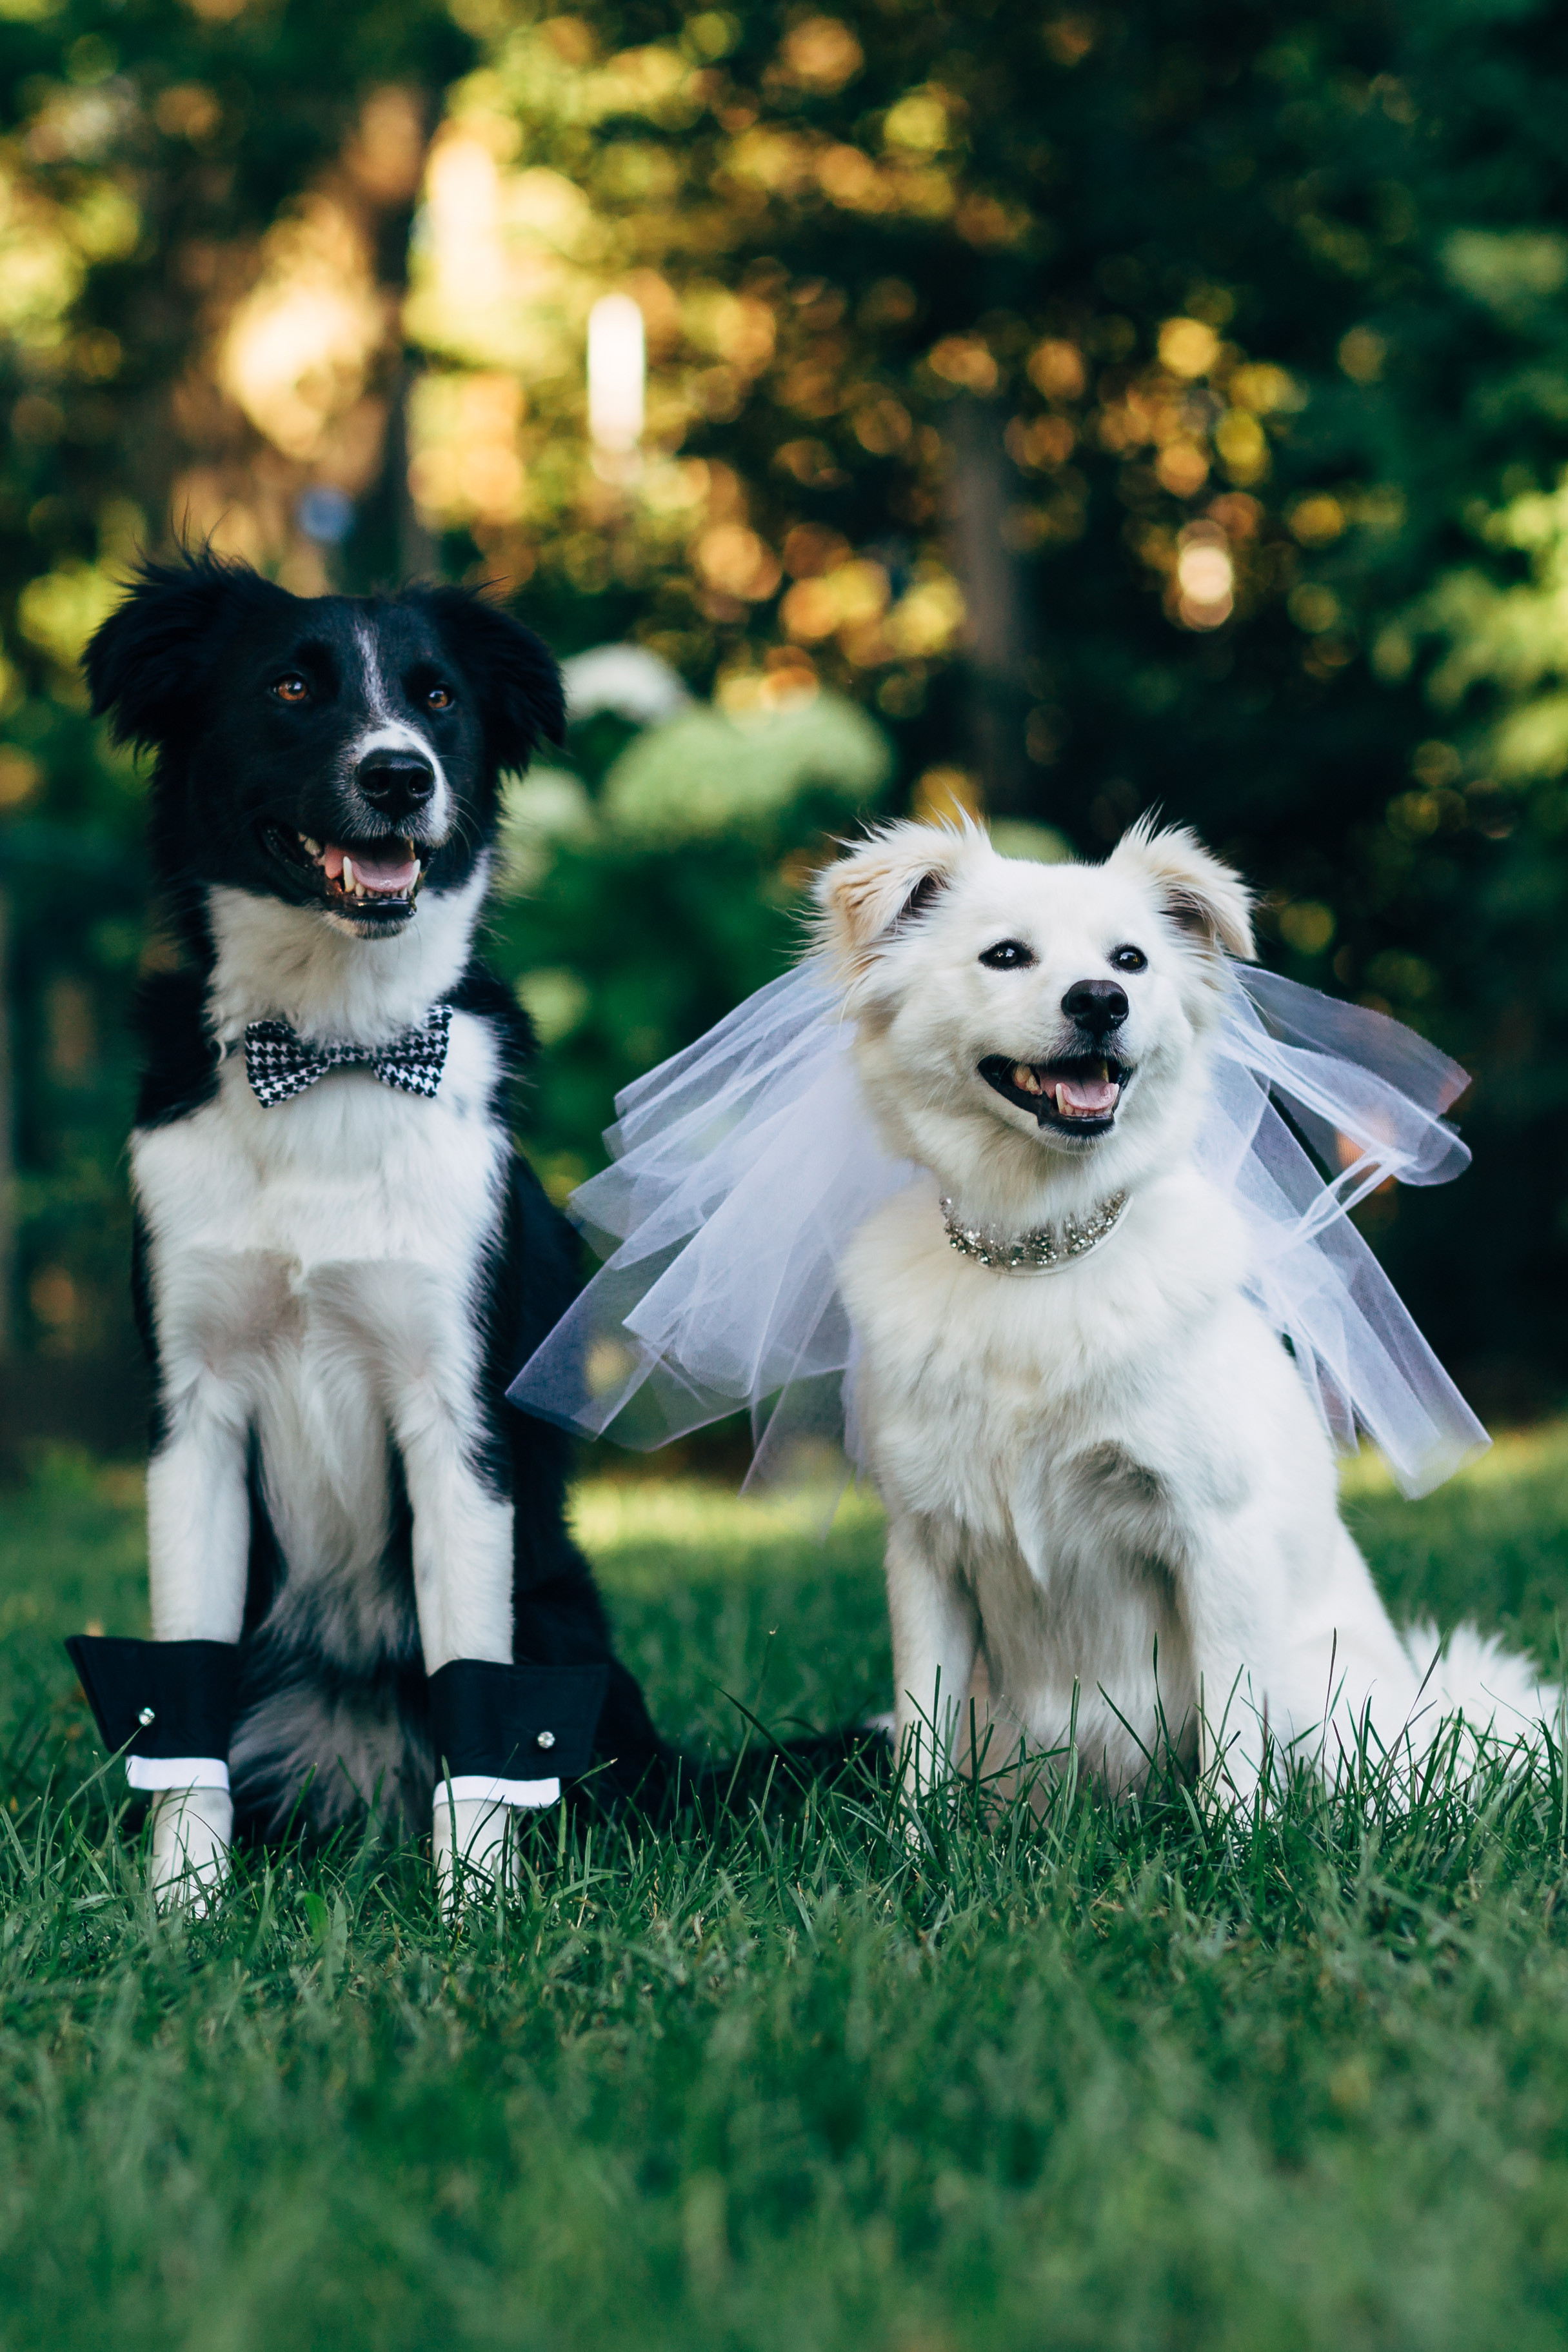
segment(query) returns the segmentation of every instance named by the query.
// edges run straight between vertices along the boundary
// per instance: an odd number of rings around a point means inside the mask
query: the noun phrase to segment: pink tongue
[[[345,856],[351,861],[355,881],[368,890],[397,894],[411,888],[420,869],[416,857],[376,857],[357,849],[329,844],[324,848],[322,866],[329,879],[341,880]]]
[[[1119,1092],[1119,1085],[1107,1079],[1093,1080],[1060,1080],[1055,1083],[1059,1106],[1085,1113],[1106,1112],[1114,1107]]]

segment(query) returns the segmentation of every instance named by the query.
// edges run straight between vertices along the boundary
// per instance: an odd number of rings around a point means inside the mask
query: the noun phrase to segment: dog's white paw
[[[444,1911],[452,1912],[465,1899],[505,1892],[510,1881],[512,1809],[507,1803],[486,1798],[455,1798],[443,1788],[436,1791],[434,1812],[434,1860],[439,1896]]]
[[[150,1882],[160,1910],[183,1907],[196,1916],[205,1916],[215,1902],[226,1878],[233,1830],[233,1801],[229,1790],[205,1787],[161,1792],[153,1801]]]

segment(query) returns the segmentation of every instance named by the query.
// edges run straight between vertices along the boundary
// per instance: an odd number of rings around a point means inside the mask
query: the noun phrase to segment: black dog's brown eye
[[[1001,970],[1015,969],[1034,965],[1036,960],[1031,950],[1026,944],[1015,940],[1006,940],[981,952],[978,961],[986,967]]]
[[[1113,969],[1129,973],[1142,971],[1147,967],[1147,956],[1134,946],[1128,944],[1120,947],[1113,952],[1110,961]]]
[[[453,706],[454,698],[450,690],[444,686],[438,685],[429,688],[424,698],[428,707],[436,710],[444,710]]]
[[[274,684],[272,691],[276,698],[286,704],[297,705],[308,698],[309,688],[307,681],[298,673],[287,674]]]

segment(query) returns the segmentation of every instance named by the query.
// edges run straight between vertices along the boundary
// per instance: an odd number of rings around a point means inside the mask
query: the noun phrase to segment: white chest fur
[[[476,1240],[493,1228],[506,1155],[505,1137],[489,1112],[499,1073],[492,1039],[483,1024],[460,1013],[454,1015],[446,1065],[434,1099],[408,1096],[361,1068],[340,1069],[286,1104],[264,1108],[252,1091],[240,1051],[225,1057],[215,1099],[186,1119],[136,1134],[132,1147],[133,1180],[161,1267],[196,1250],[225,1255],[267,1254],[307,1276],[327,1265],[428,1266],[461,1297],[474,1276]],[[372,1287],[395,1294],[396,1280],[384,1273]]]
[[[1120,1227],[1101,1249],[1059,1273],[1032,1276],[993,1273],[949,1248],[930,1188],[919,1185],[883,1206],[854,1237],[844,1271],[845,1295],[862,1349],[858,1403],[875,1475],[894,1521],[889,1576],[897,1643],[902,1558],[917,1553],[960,1585],[973,1607],[983,1670],[1003,1718],[1042,1746],[1060,1743],[1075,1717],[1080,1748],[1116,1780],[1136,1773],[1161,1707],[1174,1728],[1197,1698],[1191,1585],[1217,1518],[1235,1519],[1256,1496],[1275,1524],[1280,1550],[1305,1579],[1337,1533],[1329,1453],[1294,1368],[1241,1291],[1248,1244],[1234,1211],[1189,1171],[1135,1196]]]

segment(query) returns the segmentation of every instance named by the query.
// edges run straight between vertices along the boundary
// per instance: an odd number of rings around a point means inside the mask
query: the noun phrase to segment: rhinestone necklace
[[[1056,1225],[1048,1224],[1010,1237],[995,1228],[971,1228],[961,1223],[954,1202],[946,1196],[939,1202],[951,1247],[993,1271],[1027,1275],[1058,1272],[1098,1248],[1116,1227],[1127,1203],[1126,1192],[1117,1192],[1081,1217],[1066,1216]]]

